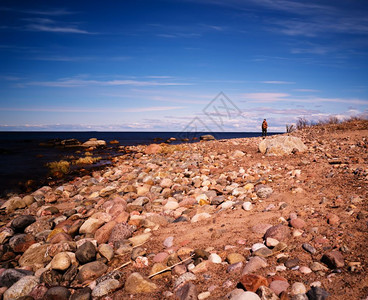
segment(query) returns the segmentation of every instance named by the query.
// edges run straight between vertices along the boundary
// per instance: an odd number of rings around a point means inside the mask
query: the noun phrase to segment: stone
[[[71,295],[70,300],[91,300],[91,294],[92,292],[90,288],[88,287],[84,287],[86,288],[78,289]]]
[[[256,293],[248,291],[246,291],[239,289],[237,289],[233,291],[226,297],[226,299],[233,300],[261,300],[261,299]]]
[[[42,283],[48,286],[57,286],[61,283],[62,277],[61,273],[60,273],[57,271],[52,269],[48,269],[45,271],[41,273],[40,279],[41,283]]]
[[[335,250],[333,251],[331,251],[324,254],[321,260],[324,263],[331,269],[344,267],[345,264],[343,256],[340,251]]]
[[[8,289],[7,289],[3,295],[3,300],[11,300],[16,299],[20,297],[28,295],[32,290],[34,287],[38,285],[39,281],[38,277],[32,276],[26,276],[22,278],[21,278]]]
[[[42,245],[38,244],[34,244],[26,250],[20,258],[18,262],[21,267],[25,267],[29,266],[33,267],[38,265],[42,265],[43,266],[51,261],[51,257],[49,256],[47,252],[48,248],[50,245],[44,244]]]
[[[101,220],[93,218],[89,218],[83,223],[79,229],[79,233],[84,234],[88,234],[86,233],[93,234],[94,234],[101,225],[103,225],[105,222]]]
[[[28,294],[29,297],[33,297],[32,300],[40,300],[44,299],[44,297],[48,289],[45,285],[41,284],[39,284],[33,288],[30,294]]]
[[[307,293],[308,299],[311,300],[327,300],[330,295],[328,292],[323,289],[319,287],[312,287]]]
[[[272,227],[272,225],[270,224],[259,223],[259,224],[254,225],[251,229],[253,233],[260,234],[264,235],[267,231],[268,229]]]
[[[328,271],[328,268],[318,262],[313,262],[310,267],[311,270],[315,272],[322,271]]]
[[[200,140],[203,141],[208,141],[215,140],[215,137],[212,135],[206,134],[208,135],[204,135],[200,136]]]
[[[208,258],[209,261],[213,263],[218,264],[222,262],[222,261],[221,257],[217,254],[215,253],[211,253]]]
[[[242,204],[242,208],[246,211],[250,211],[253,207],[253,204],[250,202],[245,202]]]
[[[140,274],[136,272],[130,274],[126,280],[124,288],[127,293],[131,294],[135,294],[148,293],[155,292],[158,288],[156,284],[146,279]]]
[[[68,300],[71,294],[71,293],[66,287],[58,286],[56,287],[52,287],[45,293],[44,298],[46,300]]]
[[[78,273],[76,278],[79,283],[83,283],[87,280],[92,280],[97,278],[104,274],[107,270],[108,268],[105,264],[100,261],[95,261],[86,264],[82,266]]]
[[[56,254],[52,260],[51,263],[51,268],[55,270],[57,270],[64,271],[70,267],[71,263],[71,259],[69,255],[65,252],[61,252],[57,254]]]
[[[271,282],[269,286],[272,291],[275,292],[276,295],[280,295],[283,292],[287,290],[290,285],[289,284],[289,283],[283,280],[275,280]]]
[[[305,294],[299,294],[292,296],[291,300],[309,300],[307,295]]]
[[[157,254],[153,257],[153,262],[158,263],[164,262],[167,258],[169,255],[169,254],[165,252],[161,252]]]
[[[111,234],[108,241],[113,244],[114,242],[118,242],[129,238],[131,237],[134,230],[132,226],[126,223],[117,223],[113,228],[111,232]]]
[[[263,187],[257,190],[256,195],[257,193],[257,196],[263,199],[267,198],[273,193],[273,189],[270,187],[265,187],[267,186]]]
[[[87,241],[81,245],[77,250],[75,253],[76,259],[82,264],[84,264],[92,261],[95,260],[96,256],[96,249],[94,245],[94,244],[89,241]]]
[[[196,286],[191,282],[188,282],[178,288],[175,293],[178,300],[197,300],[198,298],[198,294]]]
[[[248,274],[243,274],[240,279],[240,282],[242,285],[247,291],[256,292],[260,286],[268,286],[268,282],[266,278],[260,275]]]
[[[266,243],[267,247],[274,247],[278,245],[279,243],[280,242],[276,239],[269,237],[267,238],[266,239]]]
[[[108,244],[101,244],[98,248],[98,252],[99,252],[101,256],[105,257],[108,261],[112,261],[111,260],[114,256],[114,250],[112,246]]]
[[[23,215],[16,218],[12,221],[11,226],[16,232],[23,232],[26,227],[30,225],[36,221],[36,219],[34,216],[30,215]]]
[[[262,154],[278,156],[287,155],[292,154],[295,148],[299,152],[303,152],[307,150],[307,148],[304,144],[300,138],[291,136],[278,136],[262,140],[259,145],[259,150]]]
[[[311,245],[307,243],[304,243],[302,246],[303,249],[313,255],[316,254],[317,250]]]
[[[9,245],[15,253],[22,253],[26,251],[31,245],[36,243],[36,241],[34,237],[32,235],[28,234],[16,234],[16,235],[9,239]]]
[[[270,249],[266,247],[262,247],[258,249],[251,254],[255,256],[265,257],[265,258],[273,255],[273,251]]]
[[[150,276],[157,273],[161,271],[163,272],[152,277],[150,278],[155,279],[156,279],[164,277],[171,276],[171,272],[170,270],[163,271],[168,268],[166,267],[168,266],[162,263],[155,263],[152,267],[150,272]]]
[[[7,269],[1,273],[0,278],[0,287],[5,287],[9,288],[10,287],[19,280],[24,277],[33,275],[33,272],[25,270],[19,269]]]
[[[264,236],[264,239],[266,239],[269,237],[276,239],[280,241],[285,241],[290,235],[290,229],[286,226],[279,224],[281,225],[277,225],[273,226],[267,230]]]
[[[203,212],[204,213],[199,213],[193,216],[191,220],[191,223],[195,223],[212,217],[211,216],[209,213]]]
[[[156,154],[161,152],[162,151],[162,147],[160,145],[156,144],[152,144],[148,146],[147,146],[144,152],[146,153],[144,154]]]
[[[101,147],[106,146],[106,141],[102,140],[98,140],[93,138],[83,143],[82,146],[88,148],[92,147],[93,148]]]
[[[122,286],[122,284],[118,281],[120,280],[112,279],[107,279],[98,284],[97,285],[93,290],[92,293],[92,297],[101,297],[106,295],[116,290]]]
[[[188,272],[186,272],[176,279],[174,283],[174,288],[176,288],[180,286],[189,281],[193,281],[198,279],[197,278],[195,274]]]
[[[267,261],[263,258],[256,256],[255,257],[251,257],[245,266],[242,272],[242,275],[248,273],[252,273],[260,269],[268,266]]]
[[[209,298],[211,295],[211,293],[207,291],[208,292],[203,292],[199,294],[198,295],[198,300],[203,300]]]
[[[303,266],[302,265],[299,269],[299,271],[303,274],[310,274],[312,271],[309,267]]]
[[[328,224],[333,225],[338,225],[340,221],[340,219],[337,215],[330,213],[326,216],[327,218],[327,220]]]
[[[94,237],[96,240],[98,244],[103,244],[107,242],[109,242],[108,241],[113,229],[117,223],[115,220],[114,220],[105,224],[98,229],[96,231]]]
[[[169,248],[173,246],[174,237],[173,236],[169,236],[171,237],[168,237],[164,240],[163,245],[167,248]]]
[[[297,229],[301,229],[305,227],[306,225],[305,221],[299,218],[295,218],[295,219],[290,220],[290,222],[289,222],[292,227]]]
[[[203,261],[198,264],[192,269],[191,270],[192,273],[197,274],[204,273],[208,271],[210,262],[208,260],[204,260],[206,261]]]
[[[143,244],[149,240],[152,234],[148,232],[149,233],[145,233],[138,235],[137,235],[131,238],[129,238],[129,241],[132,243],[133,247]]]
[[[229,264],[234,264],[240,262],[244,262],[246,260],[244,256],[238,253],[231,253],[227,255],[226,260]]]
[[[6,210],[8,212],[6,213],[11,213],[18,209],[23,208],[27,206],[25,202],[22,198],[18,197],[15,197],[11,198],[2,205],[1,208]]]
[[[227,273],[235,273],[240,272],[243,267],[244,263],[242,262],[237,262],[239,263],[232,264],[227,267]]]
[[[299,261],[300,262],[298,258],[296,257],[297,258],[289,259],[284,263],[286,267],[290,269],[295,267],[299,265]]]
[[[1,229],[3,230],[0,233],[0,244],[4,244],[4,243],[6,240],[14,235],[14,230],[12,228],[6,227]]]
[[[256,293],[260,298],[262,300],[279,300],[279,297],[268,287],[263,285],[261,286],[260,286],[256,292]]]
[[[33,223],[25,228],[24,232],[30,234],[34,235],[34,236],[39,233],[44,231],[49,230],[52,228],[52,222],[48,221],[50,220],[42,219],[37,219],[36,222]]]
[[[301,294],[305,294],[307,292],[306,289],[305,285],[303,283],[299,282],[296,282],[292,284],[290,293],[293,297],[293,295]]]

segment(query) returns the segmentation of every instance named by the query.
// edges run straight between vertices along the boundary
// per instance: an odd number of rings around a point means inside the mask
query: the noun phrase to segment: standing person
[[[262,123],[262,136],[264,139],[267,135],[267,131],[268,125],[266,119],[264,119]]]

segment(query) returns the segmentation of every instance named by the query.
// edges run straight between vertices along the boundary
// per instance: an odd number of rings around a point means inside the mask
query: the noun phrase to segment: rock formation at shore
[[[2,199],[2,219],[0,233],[0,293],[4,299],[214,299],[363,299],[368,296],[366,236],[367,227],[368,137],[368,123],[362,121],[361,131],[348,124],[343,129],[335,126],[314,127],[275,138],[254,138],[201,142],[194,144],[137,146],[127,147],[127,154],[116,158],[113,166],[56,186],[45,186],[28,195],[14,195],[8,199]],[[278,138],[277,152],[270,150],[275,143]],[[291,141],[296,142],[283,153]]]

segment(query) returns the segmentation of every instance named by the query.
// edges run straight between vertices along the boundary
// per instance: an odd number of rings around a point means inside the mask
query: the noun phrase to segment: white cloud
[[[62,33],[66,33],[85,34],[94,34],[92,33],[78,28],[66,26],[49,26],[41,24],[30,24],[26,26],[27,29],[31,31],[49,32]]]
[[[282,84],[280,85],[285,84],[295,84],[295,82],[283,81],[262,81],[259,83],[270,84]]]

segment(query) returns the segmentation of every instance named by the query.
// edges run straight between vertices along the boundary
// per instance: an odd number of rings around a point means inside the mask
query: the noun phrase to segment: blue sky
[[[286,123],[295,123],[299,116],[315,121],[333,115],[342,118],[368,115],[368,3],[364,0],[341,1],[239,0],[103,1],[5,1],[0,1],[0,130],[52,130],[157,131],[207,130],[222,131],[259,131],[262,118],[267,118],[271,131],[284,131]]]

